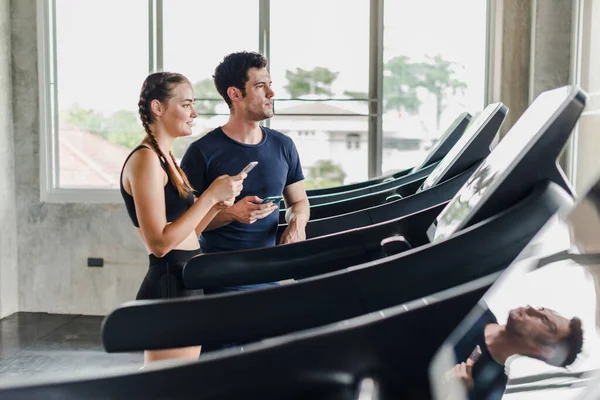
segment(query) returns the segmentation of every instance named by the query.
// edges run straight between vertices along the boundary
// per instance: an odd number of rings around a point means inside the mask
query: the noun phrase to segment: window
[[[176,158],[180,159],[191,142],[195,141],[202,135],[225,123],[228,117],[229,110],[226,104],[215,88],[212,76],[216,67],[228,53],[241,50],[259,51],[259,39],[258,1],[240,0],[178,0],[176,1],[165,1],[163,5],[163,53],[164,61],[163,70],[179,72],[189,78],[193,86],[196,99],[195,107],[199,115],[195,122],[192,136],[175,140],[173,147],[173,152]],[[237,35],[225,31],[233,26]]]
[[[311,188],[338,185],[368,179],[368,153],[366,145],[359,149],[358,140],[351,150],[346,143],[346,131],[358,131],[366,143],[368,134],[367,113],[367,97],[369,82],[369,1],[351,0],[341,3],[337,1],[307,0],[302,3],[302,7],[290,7],[295,3],[289,0],[270,2],[270,69],[275,95],[275,115],[269,122],[271,127],[291,135],[297,147],[303,167],[307,172],[305,186]],[[316,173],[324,169],[318,167],[324,163],[330,163],[333,169],[339,168],[337,175],[331,173],[326,180]],[[338,18],[341,6],[344,10],[344,18]],[[308,131],[314,131],[315,135],[302,134]],[[292,136],[297,129],[298,136]],[[347,43],[352,44],[350,51]]]
[[[193,136],[175,142],[174,155],[180,159],[190,142],[227,121],[229,109],[216,91],[212,79],[213,70],[225,55],[238,50],[259,51],[268,57],[275,95],[275,116],[263,123],[286,134],[294,139],[307,177],[306,188],[345,184],[367,179],[369,170],[381,156],[383,172],[414,165],[453,118],[462,110],[477,112],[483,108],[484,85],[486,1],[472,0],[457,3],[429,0],[416,3],[405,0],[386,0],[383,20],[370,18],[378,0],[364,1],[307,0],[299,7],[291,0],[180,0],[176,2],[149,0],[86,2],[75,0],[38,0],[38,12],[43,22],[39,31],[41,128],[41,176],[43,201],[121,202],[118,192],[120,170],[126,156],[144,134],[137,115],[137,101],[143,80],[151,71],[166,70],[184,73],[194,84],[198,117]],[[370,138],[378,136],[368,104],[383,98],[382,155],[369,153]],[[381,61],[371,57],[373,27],[384,25]],[[369,71],[381,64],[384,68],[383,94],[371,87]],[[445,79],[425,79],[446,72]],[[236,32],[228,34],[224,22]],[[343,7],[344,18],[338,18]]]
[[[346,146],[348,150],[357,149],[361,148],[360,147],[360,134],[352,133],[346,135]]]
[[[383,142],[382,173],[408,168],[417,164],[456,116],[465,110],[474,115],[484,108],[486,44],[486,2],[479,0],[464,0],[460,2],[432,0],[413,1],[407,0],[385,1],[384,10],[383,95]]]
[[[45,61],[48,67],[42,106],[51,106],[49,118],[42,121],[48,129],[44,145],[52,151],[45,153],[49,162],[41,167],[46,167],[46,192],[53,191],[60,196],[66,190],[96,189],[94,195],[103,198],[107,196],[115,198],[121,166],[130,149],[143,135],[143,130],[137,120],[137,101],[141,84],[148,72],[148,4],[147,0],[88,2],[73,0],[57,0],[42,3],[50,21],[49,30],[54,32],[56,47],[52,49]],[[106,30],[109,19],[111,23],[111,28]]]

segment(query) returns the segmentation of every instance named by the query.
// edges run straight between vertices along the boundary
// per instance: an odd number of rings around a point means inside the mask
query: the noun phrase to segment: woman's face
[[[181,83],[174,87],[172,91],[173,95],[168,101],[164,110],[160,118],[165,129],[168,133],[176,137],[184,136],[188,136],[192,134],[192,127],[197,116],[194,106],[194,96],[192,88],[188,83]]]

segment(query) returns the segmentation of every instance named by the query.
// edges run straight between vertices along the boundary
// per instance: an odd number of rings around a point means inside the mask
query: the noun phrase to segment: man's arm
[[[285,187],[283,194],[286,206],[286,220],[288,226],[281,237],[280,244],[292,243],[302,241],[306,239],[305,228],[310,216],[310,206],[304,186],[303,181],[299,181]]]

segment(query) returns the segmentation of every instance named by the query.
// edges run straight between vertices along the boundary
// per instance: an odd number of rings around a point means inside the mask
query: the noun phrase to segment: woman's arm
[[[149,149],[142,149],[134,154],[129,161],[130,167],[128,177],[142,235],[150,251],[157,257],[162,257],[184,240],[201,222],[211,211],[213,207],[218,201],[210,190],[205,191],[184,214],[171,223],[167,223],[164,196],[164,172],[155,153]]]
[[[196,236],[198,236],[207,229],[207,228],[210,224],[214,222],[215,217],[217,217],[222,209],[223,209],[223,207],[218,205],[214,205],[211,209],[198,225],[195,227]]]

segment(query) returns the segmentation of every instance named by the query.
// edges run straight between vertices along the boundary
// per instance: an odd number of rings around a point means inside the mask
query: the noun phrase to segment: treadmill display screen
[[[495,103],[487,106],[467,128],[461,137],[434,169],[423,183],[420,189],[425,190],[439,183],[440,178],[446,173],[471,142],[495,113],[501,108],[501,103]]]
[[[424,159],[413,168],[410,173],[414,173],[423,168],[430,158],[444,142],[457,127],[464,119],[466,113],[462,113],[464,114],[459,115],[442,135],[432,148],[428,151]]]
[[[463,227],[475,213],[497,185],[504,179],[506,175],[522,157],[574,96],[569,87],[563,87],[540,94],[527,110],[523,114],[491,153],[437,217],[434,237],[429,237],[431,241],[437,241],[445,239]]]
[[[474,399],[568,399],[579,398],[588,385],[598,381],[600,364],[600,332],[597,328],[600,311],[599,275],[600,265],[600,184],[596,184],[584,199],[577,204],[566,218],[555,215],[537,235],[445,341],[434,357],[429,370],[430,381],[435,400]]]

